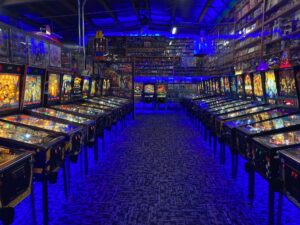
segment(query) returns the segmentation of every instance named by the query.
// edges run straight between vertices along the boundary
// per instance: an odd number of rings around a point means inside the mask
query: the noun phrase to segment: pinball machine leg
[[[269,182],[268,193],[268,224],[270,225],[274,225],[274,221],[275,221],[274,217],[275,215],[274,208],[275,200],[274,202],[275,196],[275,192],[271,185],[270,184]]]
[[[67,160],[67,176],[68,180],[67,178],[68,184],[68,189],[70,193],[71,181],[71,165],[70,160]]]
[[[207,141],[207,129],[208,128],[204,127],[204,141]]]
[[[214,139],[213,147],[214,151],[214,155],[216,155],[217,149],[217,137],[215,134]]]
[[[94,162],[97,163],[99,159],[99,148],[98,143],[99,145],[99,139],[97,138],[94,145]],[[104,135],[103,133],[102,140],[104,136]]]
[[[251,165],[248,161],[245,166],[249,169],[247,169],[248,171],[248,196],[251,201],[255,200],[254,199],[255,189],[255,170],[253,165]]]
[[[84,172],[86,176],[88,173],[88,147],[86,146],[84,146]]]
[[[209,131],[209,145],[211,148],[212,144],[212,133],[210,129]]]
[[[42,183],[43,199],[43,223],[44,225],[48,225],[49,223],[48,201],[48,182],[47,175],[46,177],[44,174]]]
[[[68,186],[67,175],[66,160],[62,165],[63,175],[64,191],[64,193],[67,200],[68,198]]]
[[[33,183],[35,182],[32,182],[31,189],[30,200],[31,204],[32,216],[33,220],[33,224],[36,225],[37,223],[36,217],[35,204],[34,189],[34,185]]]
[[[283,195],[280,191],[279,194],[278,199],[277,214],[277,225],[281,225],[282,223],[282,209]]]

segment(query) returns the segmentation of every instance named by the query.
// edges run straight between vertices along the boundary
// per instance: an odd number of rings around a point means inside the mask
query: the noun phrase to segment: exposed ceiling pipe
[[[78,45],[80,49],[81,46],[81,0],[77,0],[78,14]]]
[[[87,1],[88,0],[84,0],[82,6],[82,45],[83,49],[84,61],[84,65],[85,65],[86,59],[86,55],[85,40],[85,17],[84,19],[85,15],[85,5]],[[85,66],[83,67],[85,68]]]

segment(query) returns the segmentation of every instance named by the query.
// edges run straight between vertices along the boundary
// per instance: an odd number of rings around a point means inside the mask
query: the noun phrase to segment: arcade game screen
[[[19,107],[19,100],[20,80],[20,76],[15,74],[1,74],[0,77],[0,110],[7,110],[14,109]]]
[[[37,76],[28,74],[27,76],[26,74],[25,94],[24,95],[24,104],[25,106],[30,105],[37,104],[41,103],[42,93],[42,80],[41,76]]]
[[[237,90],[238,94],[244,94],[244,90],[243,85],[244,87],[243,79],[241,75],[240,75],[236,77],[237,79]]]
[[[134,83],[134,95],[137,96],[141,96],[143,88],[143,83]]]
[[[230,93],[230,85],[229,78],[227,77],[225,77],[224,80],[225,93],[228,93],[226,94]]]
[[[276,98],[278,94],[277,92],[276,81],[275,74],[273,70],[269,71],[268,70],[265,74],[266,97],[269,98]]]
[[[70,98],[70,97],[72,90],[72,83],[71,85],[72,80],[72,76],[70,75],[64,74],[63,77],[62,89],[62,93],[64,100],[69,100]]]
[[[294,71],[292,70],[281,70],[279,73],[279,89],[280,87],[279,94],[281,96],[285,96],[296,97],[297,95],[296,86],[294,76]]]
[[[144,86],[144,93],[149,94],[154,94],[155,90],[154,89],[154,85],[152,84],[148,84]]]
[[[96,80],[92,80],[90,93],[90,97],[94,97],[96,93]]]
[[[157,87],[157,95],[162,96],[166,96],[167,90],[167,86],[163,84],[158,84]]]
[[[87,98],[88,96],[89,88],[89,84],[90,82],[88,78],[85,78],[84,77],[82,90],[83,98]]]
[[[74,79],[73,92],[74,96],[80,96],[82,92],[81,87],[82,78],[80,77],[75,77]]]
[[[263,87],[262,78],[261,74],[257,73],[256,72],[253,76],[254,91],[254,95],[258,97],[262,97],[263,95]]]
[[[245,77],[244,84],[245,82],[245,92],[247,96],[251,96],[253,93],[252,87],[252,83],[250,74],[246,74]]]
[[[50,75],[49,73],[48,88],[48,97],[49,101],[55,101],[59,100],[60,96],[60,76],[59,74],[51,73]]]
[[[231,77],[231,90],[233,93],[237,93],[236,78],[237,77]]]

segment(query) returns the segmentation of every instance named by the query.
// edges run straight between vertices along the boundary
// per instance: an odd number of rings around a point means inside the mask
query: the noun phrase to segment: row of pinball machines
[[[63,169],[64,191],[66,196],[68,195],[70,162],[76,163],[81,152],[83,153],[85,174],[88,172],[88,149],[93,149],[95,162],[98,160],[98,138],[102,138],[102,145],[104,149],[104,131],[110,129],[119,122],[124,125],[128,115],[133,113],[133,104],[131,100],[122,98],[109,96],[105,97],[97,95],[99,85],[96,77],[81,76],[70,73],[18,65],[0,63],[0,175],[0,216],[4,224],[9,224],[13,221],[14,207],[31,193],[33,182],[42,182],[43,206],[43,223],[48,225],[48,183],[56,183],[59,169]]]
[[[268,181],[270,193],[278,192],[284,194],[298,206],[300,205],[300,115],[299,108],[300,74],[300,68],[285,68],[283,69],[271,70],[231,76],[212,77],[207,79],[199,84],[200,94],[188,96],[184,99],[183,104],[188,113],[196,122],[201,134],[213,149],[216,155],[218,142],[220,146],[220,159],[221,163],[225,162],[226,149],[230,149],[232,164],[232,175],[235,179],[238,169],[238,154],[245,158],[247,162],[245,168],[249,176],[249,197],[254,198],[254,177],[255,171]],[[269,198],[275,197],[271,193]]]
[[[144,103],[154,103],[152,102],[161,103],[166,103],[167,97],[167,84],[161,84],[143,83],[137,83],[139,84],[135,84],[134,93],[136,98],[140,98]]]

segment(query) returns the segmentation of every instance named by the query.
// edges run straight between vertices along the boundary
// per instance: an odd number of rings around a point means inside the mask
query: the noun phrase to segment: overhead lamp
[[[173,27],[172,29],[172,33],[173,35],[177,33],[177,27]]]

